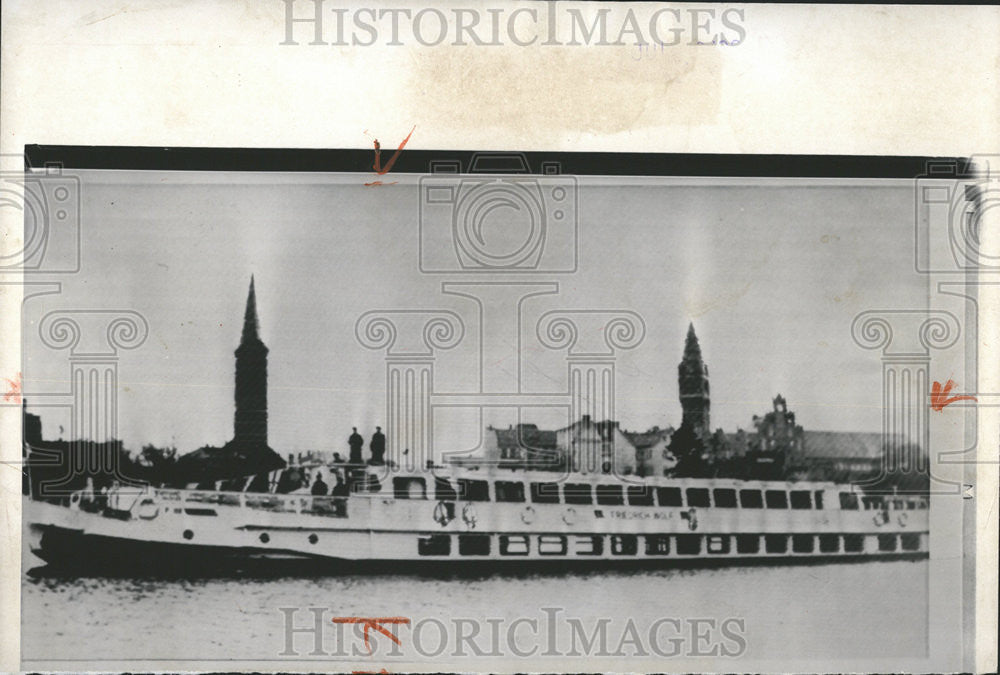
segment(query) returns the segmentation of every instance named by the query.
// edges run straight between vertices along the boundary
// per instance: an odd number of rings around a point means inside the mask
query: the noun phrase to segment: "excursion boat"
[[[867,495],[850,485],[825,482],[791,482],[698,478],[643,478],[517,470],[438,466],[424,473],[400,473],[372,466],[347,470],[352,488],[346,497],[221,490],[135,489],[100,503],[77,491],[65,505],[30,499],[24,516],[41,538],[34,552],[49,563],[82,566],[174,567],[218,563],[228,566],[280,560],[312,561],[325,569],[344,565],[367,569],[389,568],[397,572],[428,566],[449,570],[485,568],[495,564],[509,567],[586,565],[606,567],[630,564],[648,566],[775,564],[927,557],[929,497],[897,494]]]

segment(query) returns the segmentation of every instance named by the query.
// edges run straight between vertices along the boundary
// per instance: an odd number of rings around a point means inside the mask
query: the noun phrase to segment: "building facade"
[[[571,470],[589,473],[612,473],[620,475],[630,475],[636,472],[636,448],[620,428],[618,422],[610,420],[595,421],[588,415],[583,415],[581,420],[556,431],[556,444],[561,451],[566,453]]]
[[[458,459],[454,463],[483,463],[493,466],[542,470],[556,470],[565,464],[565,456],[557,446],[555,431],[541,430],[534,424],[518,424],[503,428],[487,427],[483,443],[484,451],[480,458]]]
[[[668,476],[677,464],[676,458],[669,451],[670,440],[675,430],[672,426],[662,429],[657,426],[644,432],[623,432],[635,448],[636,469],[635,473],[640,476]]]

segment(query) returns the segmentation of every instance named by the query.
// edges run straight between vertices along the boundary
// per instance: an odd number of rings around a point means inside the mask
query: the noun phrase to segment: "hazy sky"
[[[355,337],[355,321],[367,310],[387,308],[444,308],[458,313],[468,326],[465,340],[434,363],[437,391],[469,391],[476,362],[477,316],[473,302],[441,293],[441,282],[462,280],[463,275],[423,274],[418,269],[419,190],[414,176],[397,176],[398,184],[366,188],[367,174],[216,174],[84,172],[82,192],[83,271],[64,279],[64,292],[25,303],[25,392],[69,389],[67,352],[53,352],[39,343],[37,321],[58,308],[134,309],[147,317],[151,334],[141,349],[121,354],[118,429],[127,446],[175,443],[181,451],[224,442],[232,435],[234,359],[250,275],[255,275],[262,338],[269,347],[270,445],[278,450],[343,449],[353,424],[367,436],[385,418],[384,354],[361,347]],[[927,306],[926,280],[912,272],[913,187],[906,181],[868,181],[855,187],[809,181],[732,181],[713,186],[704,181],[580,178],[579,190],[579,270],[573,274],[541,275],[531,281],[559,281],[560,293],[526,301],[522,370],[526,388],[553,392],[567,388],[564,354],[541,349],[534,336],[535,319],[555,308],[631,309],[644,317],[647,333],[642,345],[618,356],[617,418],[629,430],[680,423],[676,375],[688,323],[693,320],[711,376],[713,427],[751,428],[751,416],[770,411],[772,396],[781,392],[805,429],[880,430],[881,370],[878,354],[857,348],[850,335],[851,320],[864,309]],[[566,413],[540,411],[529,418],[544,427],[562,426]],[[510,352],[484,355],[486,367],[504,369],[517,362]],[[58,436],[59,413],[45,412],[46,436]],[[476,444],[468,428],[452,442]],[[514,420],[501,412],[487,420],[503,425]],[[440,423],[470,424],[442,412]]]

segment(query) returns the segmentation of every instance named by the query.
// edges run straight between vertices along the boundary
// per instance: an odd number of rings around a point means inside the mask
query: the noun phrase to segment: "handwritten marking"
[[[932,410],[940,412],[943,408],[952,403],[963,400],[968,400],[977,401],[976,396],[965,395],[949,397],[947,396],[956,383],[953,380],[949,379],[942,390],[941,382],[935,381],[932,386],[931,399],[931,406]]]
[[[401,642],[389,631],[383,628],[381,624],[409,624],[410,620],[405,617],[333,617],[332,622],[336,624],[353,624],[362,623],[364,628],[363,631],[364,643],[370,655],[372,652],[369,639],[369,629],[373,628],[384,635],[388,637],[397,645],[401,645]]]
[[[22,373],[18,372],[16,375],[14,381],[8,378],[4,378],[7,384],[7,390],[3,397],[4,402],[9,402],[13,401],[16,404],[20,404],[22,399],[21,397],[22,387]]]
[[[381,146],[378,139],[374,139],[374,149],[375,155],[373,169],[376,175],[384,175],[390,171],[415,130],[415,124],[409,134],[405,137],[396,150],[387,162],[384,168],[381,165],[381,161],[380,157],[381,151]],[[381,181],[377,180],[365,184],[365,186],[386,185]],[[391,185],[397,182],[392,182]]]

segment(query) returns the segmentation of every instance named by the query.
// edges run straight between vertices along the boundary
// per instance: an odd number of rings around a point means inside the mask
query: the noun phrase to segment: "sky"
[[[471,299],[442,293],[442,283],[469,281],[470,273],[422,273],[419,264],[422,232],[425,246],[439,246],[451,227],[440,216],[451,207],[421,213],[421,189],[416,176],[400,175],[394,185],[364,186],[370,175],[81,171],[81,272],[61,278],[63,291],[24,303],[24,389],[30,410],[33,392],[68,391],[68,354],[45,346],[37,336],[40,317],[56,309],[131,309],[149,321],[149,336],[140,348],[119,355],[118,434],[132,449],[147,443],[175,446],[183,452],[232,438],[234,350],[238,344],[250,275],[255,275],[261,336],[269,348],[269,441],[281,453],[312,449],[344,451],[352,425],[368,436],[385,418],[385,352],[363,348],[355,334],[355,323],[366,311],[382,309],[440,309],[454,311],[465,324],[465,336],[456,348],[435,353],[434,392],[469,392],[477,387],[478,308]],[[881,423],[881,366],[878,354],[855,346],[849,329],[856,314],[872,308],[927,307],[927,280],[913,272],[913,187],[906,181],[841,182],[580,177],[569,193],[576,196],[578,267],[573,273],[489,277],[501,281],[558,282],[558,293],[523,301],[520,370],[525,391],[564,392],[568,386],[565,353],[541,347],[533,330],[539,315],[554,309],[632,310],[643,318],[646,337],[633,349],[616,353],[616,416],[624,429],[680,424],[677,371],[689,322],[694,324],[711,377],[712,427],[751,429],[753,415],[766,413],[779,392],[806,430],[879,431]],[[517,415],[511,410],[490,411],[482,420],[455,409],[436,412],[436,436],[458,446],[476,444],[481,424],[505,425],[519,420],[552,429],[566,424],[566,411],[551,409]],[[494,304],[505,318],[488,329],[485,382],[510,378],[517,367],[515,300],[511,295]],[[501,208],[483,228],[487,245],[507,246]],[[44,409],[43,422],[48,439],[68,427],[64,411]],[[550,231],[546,253],[560,259],[573,230]],[[450,260],[452,247],[436,251]]]

